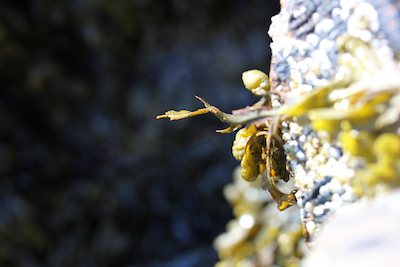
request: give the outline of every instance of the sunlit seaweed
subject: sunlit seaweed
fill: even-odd
[[[231,124],[228,128],[219,132],[229,133],[238,129],[232,149],[232,154],[241,164],[240,176],[247,181],[268,190],[278,206],[279,211],[296,204],[296,189],[289,194],[281,193],[275,182],[280,179],[287,182],[292,175],[287,166],[287,157],[283,148],[284,143],[281,133],[281,123],[300,120],[307,121],[314,131],[333,136],[338,145],[349,158],[356,159],[360,166],[349,179],[341,182],[348,183],[358,197],[370,197],[377,193],[377,185],[384,184],[387,188],[400,187],[400,138],[398,129],[400,124],[400,68],[393,59],[382,54],[367,43],[350,35],[337,37],[336,43],[339,53],[337,74],[326,85],[316,86],[310,91],[295,97],[281,97],[281,92],[270,91],[268,77],[258,69],[243,73],[243,82],[248,90],[261,97],[260,101],[251,106],[226,114],[197,96],[205,107],[196,111],[169,111],[157,118],[181,119],[211,112],[222,121]],[[234,198],[227,196],[236,211],[236,220],[229,225],[226,233],[217,238],[214,245],[219,253],[221,260],[216,266],[232,266],[256,256],[262,248],[268,250],[274,239],[280,251],[277,255],[277,261],[283,266],[297,266],[300,255],[296,249],[298,237],[303,235],[308,242],[310,234],[304,224],[298,231],[285,232],[268,220],[268,225],[259,226],[256,219],[262,211],[263,202],[249,203],[243,200],[243,196]],[[248,229],[241,229],[238,222],[247,213],[256,222]],[[271,98],[274,94],[280,97],[283,106],[276,109],[272,109]],[[234,241],[227,238],[231,234],[236,236]]]
[[[187,111],[169,111],[156,118],[169,118],[173,120],[181,119],[211,112],[222,121],[230,124],[229,128],[222,132],[231,132],[244,125],[249,125],[237,133],[236,141],[240,139],[242,135],[246,135],[249,140],[245,147],[242,140],[239,148],[237,142],[233,147],[233,152],[236,158],[241,161],[242,171],[242,177],[248,181],[253,181],[267,170],[266,178],[284,168],[283,164],[275,165],[276,159],[271,160],[275,146],[271,145],[271,138],[280,140],[277,126],[274,131],[267,130],[273,125],[278,126],[281,120],[290,120],[295,117],[305,116],[309,119],[314,130],[323,130],[338,135],[344,148],[353,156],[364,158],[368,163],[383,164],[371,148],[375,138],[386,131],[387,127],[398,121],[398,117],[390,114],[399,115],[398,101],[390,101],[398,96],[400,85],[400,72],[397,65],[388,63],[386,59],[379,59],[374,49],[360,39],[346,35],[336,39],[339,52],[339,62],[343,75],[336,77],[327,85],[314,88],[311,92],[305,93],[295,98],[289,98],[280,109],[272,109],[268,96],[275,93],[269,90],[268,77],[260,71],[256,70],[245,72],[243,76],[245,87],[255,94],[261,96],[261,100],[252,106],[234,111],[230,114],[225,113],[198,97],[206,107],[193,112]],[[264,187],[268,189],[277,201],[279,192],[272,179],[264,179]],[[266,141],[264,153],[258,132],[271,132]],[[293,202],[292,195],[285,195],[285,201]],[[368,184],[372,184],[371,180],[380,180],[371,174],[375,179],[369,178]],[[277,205],[281,207],[286,205]]]
[[[162,118],[168,118],[171,120],[177,120],[211,112],[222,121],[230,124],[229,128],[220,132],[230,132],[244,124],[248,125],[247,127],[238,131],[232,148],[232,152],[236,159],[241,161],[241,175],[243,179],[250,182],[254,181],[259,177],[263,177],[262,187],[270,192],[273,199],[277,202],[279,210],[283,210],[297,203],[293,192],[289,194],[282,193],[277,187],[274,180],[280,178],[287,182],[289,178],[286,168],[286,158],[283,153],[282,144],[278,145],[274,145],[282,141],[279,135],[279,131],[278,126],[281,110],[272,110],[268,96],[270,92],[268,75],[258,70],[252,70],[244,73],[242,77],[245,87],[256,95],[262,96],[261,100],[252,106],[240,110],[236,110],[229,114],[223,112],[208,103],[201,98],[197,97],[206,107],[193,112],[184,110],[180,111],[168,111],[163,115],[157,116],[157,119]],[[274,142],[271,142],[271,138],[274,138]]]

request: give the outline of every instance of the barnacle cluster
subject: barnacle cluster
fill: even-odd
[[[281,211],[297,203],[300,208],[301,232],[308,246],[312,246],[313,237],[320,231],[325,221],[344,206],[375,195],[400,185],[400,66],[397,52],[385,37],[388,32],[380,27],[386,23],[380,15],[383,11],[374,6],[374,2],[355,1],[331,1],[330,5],[323,6],[322,1],[289,0],[282,3],[281,12],[273,18],[269,33],[273,41],[271,45],[272,56],[270,79],[257,69],[243,73],[243,81],[247,89],[262,98],[252,106],[228,114],[200,99],[206,107],[195,111],[169,111],[157,118],[168,117],[173,120],[211,112],[222,121],[230,124],[229,128],[219,132],[231,132],[245,126],[237,132],[232,151],[235,158],[241,162],[240,177],[268,189]],[[245,200],[246,193],[229,185],[226,190],[238,191],[234,197],[226,195],[229,202],[233,205],[236,219],[228,225],[227,232],[216,239],[215,246],[222,260],[219,266],[258,266],[253,258],[260,259],[257,255],[262,249],[256,245],[261,237],[267,245],[272,237],[279,246],[280,239],[264,211],[270,212],[270,202],[262,200],[255,203]],[[282,181],[293,180],[295,189],[289,194],[281,193],[275,182]],[[237,230],[243,220],[251,217],[254,224],[247,230]],[[239,260],[251,261],[253,265],[238,265]],[[238,210],[252,213],[246,217]],[[234,187],[240,185],[235,179]],[[293,237],[290,242],[297,243]]]
[[[311,246],[313,237],[321,228],[324,222],[344,206],[399,185],[399,160],[400,150],[396,149],[399,132],[399,73],[398,53],[387,28],[381,25],[397,25],[396,11],[388,0],[385,6],[381,1],[330,1],[329,5],[324,5],[322,1],[313,1],[292,0],[282,4],[281,12],[273,18],[269,33],[273,40],[271,47],[273,55],[271,70],[271,87],[287,95],[286,106],[291,106],[283,113],[292,116],[288,127],[282,127],[282,137],[290,171],[293,175],[297,191],[296,195],[307,242]],[[389,153],[382,144],[393,143],[393,148]],[[394,14],[388,16],[382,14]]]

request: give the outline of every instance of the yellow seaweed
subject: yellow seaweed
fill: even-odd
[[[251,136],[255,135],[257,131],[257,128],[253,125],[255,124],[251,124],[249,127],[241,129],[236,133],[235,139],[233,143],[232,149],[232,153],[235,158],[239,161],[241,161],[245,153],[246,146]]]

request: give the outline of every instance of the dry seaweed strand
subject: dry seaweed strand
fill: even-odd
[[[234,111],[230,114],[225,113],[205,101],[201,97],[196,96],[206,107],[193,112],[184,110],[178,111],[168,111],[163,115],[157,116],[157,119],[162,118],[168,118],[171,120],[177,120],[203,114],[210,112],[222,121],[231,124],[226,130],[218,130],[219,133],[228,133],[240,128],[242,124],[249,125],[258,125],[257,131],[250,136],[244,149],[244,155],[241,159],[241,174],[243,179],[250,182],[254,181],[261,175],[263,178],[262,188],[269,191],[271,195],[278,205],[278,210],[284,210],[296,203],[295,190],[288,194],[282,193],[277,187],[274,180],[279,178],[287,182],[289,178],[286,168],[286,157],[283,157],[282,140],[278,134],[280,121],[282,111],[276,110],[272,110],[270,102],[267,96],[270,94],[268,76],[257,70],[248,71],[243,74],[243,80],[246,87],[256,95],[262,96],[259,102],[250,107]],[[259,142],[259,136],[267,136],[264,144]],[[272,137],[281,146],[272,146]],[[268,131],[269,120],[273,120],[272,125]],[[264,154],[262,151],[265,145],[266,147]]]

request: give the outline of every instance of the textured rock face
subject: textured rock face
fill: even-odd
[[[397,124],[399,113],[390,111],[398,97],[399,85],[396,76],[389,77],[385,85],[380,86],[381,94],[375,86],[389,73],[392,65],[398,73],[398,65],[396,57],[396,46],[392,42],[392,37],[385,26],[391,21],[393,28],[397,23],[397,11],[390,5],[383,11],[384,1],[287,1],[282,4],[281,12],[273,18],[269,33],[273,41],[271,45],[273,57],[271,67],[272,86],[286,93],[287,97],[294,99],[327,87],[334,87],[332,91],[326,95],[328,101],[324,103],[325,109],[320,108],[309,112],[306,120],[299,118],[283,128],[288,164],[299,189],[297,197],[301,212],[302,221],[308,235],[312,235],[319,230],[321,225],[329,216],[344,205],[358,200],[362,194],[356,184],[362,172],[366,174],[372,171],[370,164],[379,164],[379,156],[370,143],[375,142],[375,147],[379,146],[375,138],[385,139],[389,135],[381,136],[380,131],[396,134],[396,127],[380,127],[377,122],[384,121],[390,117],[396,117],[388,124]],[[366,115],[367,110],[378,109],[375,105],[368,106],[362,99],[350,100],[345,95],[352,94],[355,86],[362,83],[364,98],[382,96],[387,93],[387,98],[380,103],[381,111],[371,111],[371,115]],[[364,106],[365,110],[351,115],[355,105]],[[353,139],[345,134],[352,131]],[[376,180],[385,181],[383,175]],[[370,190],[372,194],[376,191],[375,187]],[[399,138],[393,137],[395,144]],[[390,17],[384,16],[388,13],[392,13]],[[399,157],[396,150],[394,157]],[[314,109],[312,104],[307,108]],[[391,168],[398,169],[396,164]],[[369,193],[364,189],[364,195]],[[330,115],[323,114],[330,111]],[[319,117],[319,122],[314,117]]]

